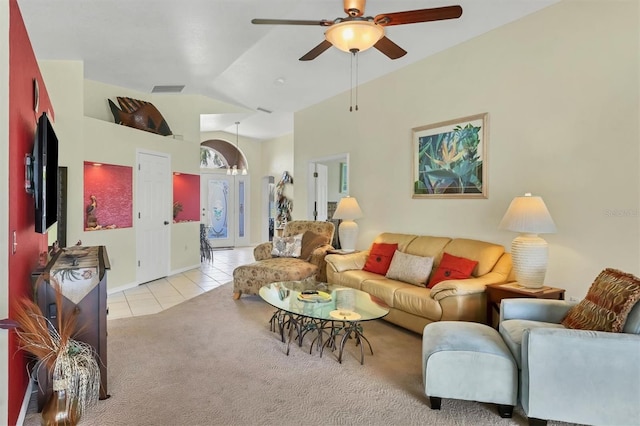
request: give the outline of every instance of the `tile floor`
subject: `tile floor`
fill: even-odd
[[[108,295],[107,301],[109,312],[107,320],[136,316],[154,314],[162,311],[232,280],[232,273],[235,268],[240,265],[253,262],[253,247],[242,247],[229,250],[215,250],[212,262],[203,262],[200,267],[138,286],[134,288]]]

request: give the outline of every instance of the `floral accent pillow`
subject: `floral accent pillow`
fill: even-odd
[[[282,237],[274,236],[272,244],[273,248],[271,254],[275,257],[300,257],[302,246],[302,240],[303,234],[298,234],[286,237]]]

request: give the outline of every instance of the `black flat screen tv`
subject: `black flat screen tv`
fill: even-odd
[[[51,226],[57,222],[58,202],[58,140],[51,123],[46,113],[43,113],[39,118],[37,126],[33,152],[33,186],[35,201],[35,232],[44,234]]]

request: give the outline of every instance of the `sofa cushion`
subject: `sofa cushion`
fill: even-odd
[[[561,324],[527,320],[514,319],[512,320],[506,320],[501,322],[499,328],[499,332],[507,346],[510,350],[519,368],[522,368],[521,360],[522,342],[525,331],[537,328],[564,328]]]
[[[258,287],[270,283],[282,281],[291,281],[302,280],[316,274],[318,270],[317,266],[298,258],[289,258],[275,257],[245,265],[241,265],[233,270],[234,285],[236,281],[246,284],[254,284]]]
[[[478,262],[474,260],[464,258],[451,255],[445,252],[442,257],[442,259],[436,271],[429,282],[428,287],[431,288],[442,281],[458,279],[465,279],[470,277]]]
[[[375,239],[372,243],[388,243],[392,244],[394,243],[398,244],[398,250],[404,252],[405,252],[410,243],[418,237],[412,234],[386,233],[380,233]]]
[[[393,300],[394,308],[422,317],[429,319],[431,321],[438,321],[442,319],[443,311],[440,303],[429,296],[431,290],[410,285],[405,285],[396,289]]]
[[[453,240],[444,248],[444,252],[456,256],[478,261],[477,265],[472,273],[472,276],[479,277],[491,272],[498,261],[505,251],[504,246],[477,240],[458,238]]]
[[[418,286],[425,287],[431,271],[433,263],[433,257],[426,257],[407,254],[396,250],[394,254],[389,268],[386,274],[386,278],[394,279]]]
[[[299,234],[292,236],[282,237],[274,236],[273,241],[273,245],[271,254],[275,257],[300,257],[301,250],[302,244],[302,238],[303,234]]]
[[[383,278],[379,278],[377,279],[369,279],[362,282],[361,290],[384,301],[389,307],[393,307],[394,299],[394,294],[397,289],[407,287],[418,288],[413,285],[394,280]],[[422,289],[423,293],[424,289]]]
[[[366,271],[376,273],[381,275],[385,275],[390,265],[393,255],[398,247],[397,243],[390,244],[388,243],[374,243],[370,251],[366,262],[363,268]]]
[[[348,270],[335,275],[334,276],[335,279],[330,284],[335,284],[361,290],[362,284],[365,280],[372,279],[379,279],[381,275],[370,272],[362,270]]]
[[[445,247],[451,240],[451,238],[445,237],[423,236],[418,236],[409,243],[405,250],[400,250],[409,254],[421,256],[433,257],[436,265],[439,261],[442,253]]]
[[[570,309],[561,323],[568,328],[610,332],[621,332],[625,324],[628,314],[640,298],[640,279],[631,274],[609,268],[601,272],[590,287],[586,296],[581,302]]]
[[[304,260],[309,260],[314,250],[322,245],[329,244],[329,238],[325,235],[316,233],[312,231],[305,231],[302,237],[301,247],[300,258]]]

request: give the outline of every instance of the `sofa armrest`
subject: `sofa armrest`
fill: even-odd
[[[431,288],[430,297],[437,301],[450,296],[456,296],[480,293],[484,293],[486,285],[496,283],[502,282],[503,278],[501,274],[491,272],[480,277],[456,280],[448,280],[440,282]]]
[[[504,299],[501,301],[500,314],[500,322],[505,320],[516,319],[546,322],[559,324],[573,305],[562,300],[539,299],[523,298],[515,298],[513,299]]]
[[[640,416],[640,365],[637,361],[640,350],[640,336],[626,333],[614,333],[552,328],[536,328],[525,332],[522,345],[522,403],[527,415],[531,417],[589,424],[636,424]]]
[[[273,248],[272,242],[266,242],[260,244],[255,247],[253,252],[254,254],[254,259],[257,261],[268,259],[272,257],[271,253]]]
[[[336,272],[341,272],[349,270],[361,270],[365,265],[368,255],[368,251],[365,251],[348,254],[328,254],[325,258],[328,267],[330,267]]]

